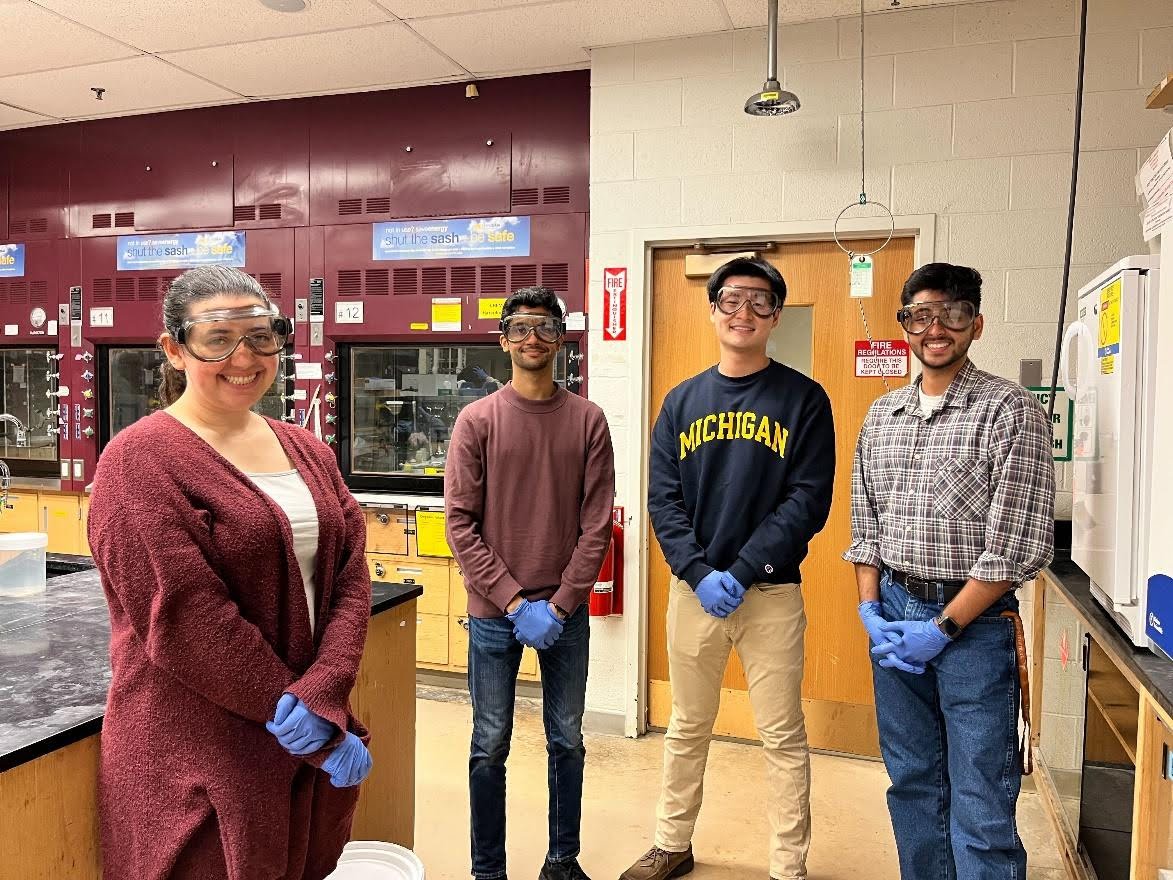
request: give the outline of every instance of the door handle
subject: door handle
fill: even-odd
[[[382,578],[385,574],[385,568],[380,562],[376,562],[374,567],[375,573],[377,577]]]

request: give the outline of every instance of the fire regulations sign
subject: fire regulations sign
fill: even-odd
[[[902,340],[857,340],[855,344],[855,377],[906,377],[909,371],[909,344]]]
[[[626,310],[628,270],[624,268],[605,268],[603,272],[604,278],[604,316],[603,339],[611,341],[621,341],[626,339]]]

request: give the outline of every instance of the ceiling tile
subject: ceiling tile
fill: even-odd
[[[836,17],[845,17],[859,14],[859,0],[788,0],[780,5],[779,18],[781,22],[806,21]],[[723,0],[736,28],[758,27],[767,25],[767,0]],[[900,9],[893,10],[891,0],[865,0],[865,9],[867,13],[880,12],[899,14],[901,10],[916,7],[952,5],[971,2],[974,0],[901,0]]]
[[[415,83],[462,75],[462,71],[433,49],[402,23],[390,23],[342,31],[283,38],[245,44],[172,53],[162,56],[173,64],[246,95],[259,97],[324,93],[405,83]]]
[[[46,70],[62,66],[85,64],[129,57],[138,54],[135,50],[63,18],[34,4],[22,1],[15,3],[0,2],[0,34],[3,34],[3,49],[0,53],[0,76]]]
[[[15,108],[4,104],[0,104],[0,130],[31,125],[38,123],[53,121],[46,117]]]
[[[155,58],[141,56],[131,59],[0,78],[0,102],[7,102],[55,117],[72,119],[202,103],[221,102],[225,104],[239,99],[236,94],[201,80]],[[90,87],[106,88],[102,102],[96,102]]]
[[[531,69],[588,62],[587,47],[693,35],[724,30],[726,26],[717,5],[711,0],[601,0],[570,0],[546,4],[502,9],[444,17],[412,20],[411,26],[445,53],[475,73],[522,67]],[[525,46],[524,51],[515,51],[513,47]]]
[[[391,15],[368,0],[309,0],[309,6],[301,13],[282,13],[263,7],[259,0],[199,0],[194,11],[192,0],[152,0],[148,3],[119,0],[36,0],[39,4],[87,26],[149,52],[162,52],[315,32],[387,21]]]
[[[467,13],[511,7],[548,4],[552,0],[375,0],[384,8],[401,19],[414,19],[461,13]]]

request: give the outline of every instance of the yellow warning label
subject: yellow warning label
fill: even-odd
[[[425,323],[411,323],[409,328],[413,331],[427,331],[429,328],[429,324]]]
[[[445,515],[443,511],[417,510],[415,514],[416,522],[417,554],[421,556],[446,557],[451,558],[453,555],[446,539],[445,532]]]
[[[478,298],[478,318],[484,320],[500,320],[503,307],[505,302],[505,298]]]
[[[1122,284],[1119,278],[1101,290],[1099,316],[1098,353],[1101,358],[1119,353],[1121,338],[1121,319],[1120,315]]]
[[[431,321],[433,331],[457,332],[461,331],[462,311],[462,299],[454,297],[446,297],[442,298],[433,298],[431,304]]]
[[[1108,355],[1100,358],[1100,367],[1102,375],[1112,375],[1115,371],[1115,355]]]

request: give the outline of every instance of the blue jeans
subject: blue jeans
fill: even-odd
[[[468,676],[473,708],[473,728],[469,766],[471,817],[472,873],[479,880],[506,877],[506,766],[513,724],[516,681],[524,647],[513,636],[513,624],[506,618],[470,618]],[[589,617],[585,604],[567,619],[562,635],[552,647],[538,652],[543,692],[543,718],[547,742],[549,801],[549,862],[574,860],[580,852],[581,805],[585,754],[581,730],[585,704],[589,640]]]
[[[1013,622],[998,616],[1003,610],[1017,610],[1018,601],[1011,591],[1000,599],[929,663],[923,676],[881,667],[873,657],[873,673],[881,749],[892,784],[886,795],[897,846],[902,879],[909,880],[987,880],[1026,877],[1026,853],[1017,831],[1015,815],[1021,780],[1018,752],[1017,713],[1019,696]],[[931,620],[944,606],[915,599],[884,572],[881,577],[882,614],[887,620]]]

